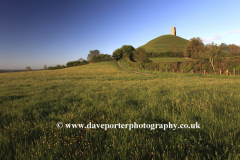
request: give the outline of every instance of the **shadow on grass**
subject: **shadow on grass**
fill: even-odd
[[[20,95],[16,95],[18,96],[15,95],[13,96],[6,96],[0,97],[0,104],[4,103],[3,102],[16,100],[21,99],[25,97],[29,97],[25,95],[24,96]]]

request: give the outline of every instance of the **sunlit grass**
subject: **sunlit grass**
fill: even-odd
[[[177,45],[180,52],[183,52],[185,46],[188,42],[189,41],[181,37],[172,35],[163,35],[161,36],[160,36],[151,40],[144,45],[139,47],[146,49],[144,50],[149,53],[150,52],[156,53],[165,52],[171,51],[172,49],[173,44],[175,44]]]
[[[120,68],[116,62],[103,62],[94,64],[57,70],[45,71],[10,73],[0,73],[0,115],[1,125],[0,140],[1,148],[0,159],[152,159],[239,159],[240,149],[239,131],[240,123],[239,109],[240,95],[239,89],[240,81],[239,76],[225,76],[194,74],[179,74],[149,71],[144,72],[155,74],[152,76],[142,75],[125,71]],[[71,123],[86,123],[110,124],[151,123],[155,124],[166,123],[185,124],[200,123],[200,129],[157,130],[143,129],[110,129],[106,131],[102,129],[57,129],[56,122]],[[122,66],[129,69],[125,63],[121,61]]]

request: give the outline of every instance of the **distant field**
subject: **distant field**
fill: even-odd
[[[164,159],[184,160],[207,159],[229,159],[234,160],[239,159],[240,149],[240,94],[239,90],[240,82],[240,76],[229,76],[177,73],[170,73],[150,71],[141,71],[155,75],[151,76],[142,75],[122,70],[114,60],[110,62],[103,62],[63,69],[26,72],[0,73],[0,80],[0,159],[44,159],[48,160],[59,159],[75,159],[79,160],[106,159],[127,159],[131,160]],[[85,128],[69,129],[65,128],[59,129],[55,126],[58,121],[67,124],[103,124],[134,124],[170,124],[186,124],[190,125],[197,123],[201,125],[199,129],[167,129],[155,128],[135,129],[124,128],[116,129],[89,129]],[[124,61],[120,60],[121,65],[127,69],[131,69]]]
[[[185,61],[191,61],[191,60],[183,58],[175,57],[165,57],[167,58],[163,57],[160,57],[156,58],[148,58],[151,60],[155,63],[164,62],[173,62],[180,61],[178,62]]]

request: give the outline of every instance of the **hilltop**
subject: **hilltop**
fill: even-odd
[[[139,47],[140,49],[140,47],[145,49],[145,51],[149,53],[150,52],[156,53],[163,52],[171,51],[172,45],[175,44],[179,47],[179,51],[182,52],[185,46],[189,41],[181,37],[172,35],[162,35],[148,42],[144,45]]]

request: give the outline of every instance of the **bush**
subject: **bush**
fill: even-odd
[[[126,55],[131,61],[133,57],[133,52],[135,49],[133,46],[129,45],[123,45],[121,49],[121,50],[125,56]]]
[[[26,71],[31,71],[32,70],[28,65],[26,68]]]
[[[152,62],[152,61],[148,59],[146,55],[148,54],[144,51],[146,50],[142,48],[139,48],[134,51],[133,52],[133,58],[137,60],[138,62],[143,63],[148,63]]]
[[[186,57],[194,57],[196,58],[200,56],[199,53],[201,53],[203,51],[204,45],[202,40],[198,37],[195,38],[194,36],[186,45],[184,49],[184,54],[182,54]]]
[[[44,65],[43,68],[43,70],[47,70],[47,65]]]
[[[113,56],[116,61],[117,61],[122,58],[123,54],[122,50],[118,48],[119,49],[116,49],[113,53],[112,58]]]
[[[71,61],[66,64],[67,67],[71,67],[76,66],[85,65],[89,63],[89,62],[84,60],[81,62],[77,60],[78,61]]]
[[[52,70],[54,68],[51,66],[47,68],[49,69],[47,70]]]

